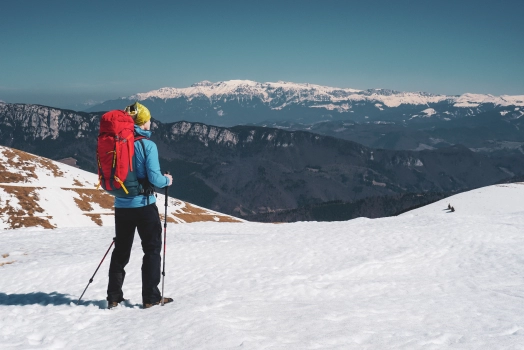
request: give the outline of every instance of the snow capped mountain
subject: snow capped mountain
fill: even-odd
[[[170,88],[168,87],[145,93],[141,93],[128,97],[131,99],[143,100],[154,97],[164,99],[176,98],[184,96],[190,98],[194,96],[198,96],[203,95],[211,99],[219,99],[224,95],[235,95],[241,97],[245,97],[252,96],[261,98],[264,102],[269,103],[275,98],[271,95],[275,95],[280,96],[284,95],[299,102],[308,100],[315,101],[324,101],[331,96],[337,100],[347,97],[360,92],[360,90],[335,88],[311,84],[301,84],[281,81],[274,83],[261,83],[248,80],[232,80],[214,83],[207,81],[194,84],[190,87],[186,88]]]
[[[235,96],[241,99],[257,97],[264,103],[270,105],[272,109],[281,109],[291,103],[317,102],[326,103],[354,101],[378,101],[390,107],[395,107],[403,103],[414,104],[423,104],[431,102],[439,102],[449,97],[420,93],[403,93],[389,90],[373,89],[364,91],[355,89],[330,87],[312,84],[304,84],[280,81],[263,83],[247,80],[232,80],[214,83],[207,81],[194,84],[187,88],[173,88],[167,87],[144,93],[138,93],[126,99],[142,101],[150,98],[169,99],[184,97],[189,99],[204,96],[211,100],[219,100],[225,96]]]
[[[167,241],[165,291],[175,302],[145,310],[141,309],[141,246],[135,241],[123,289],[125,301],[115,309],[107,310],[106,296],[108,261],[104,262],[79,305],[77,301],[111,241],[113,230],[109,227],[82,227],[45,230],[35,228],[11,230],[0,235],[0,344],[7,349],[226,349],[521,349],[524,342],[524,234],[524,183],[515,183],[481,188],[456,195],[396,217],[373,219],[360,218],[343,222],[303,222],[279,225],[254,223],[220,224],[213,222],[167,226]],[[455,212],[447,211],[448,203],[455,207]]]
[[[76,227],[113,226],[114,222],[113,197],[101,190],[96,189],[97,175],[86,171],[41,157],[6,147],[0,146],[0,229],[12,229],[24,227],[36,227],[51,228]],[[199,207],[173,198],[169,198],[168,215],[168,222],[179,223],[201,221],[240,222],[239,219]],[[161,213],[165,200],[163,195],[158,194],[158,205]]]
[[[436,110],[430,118],[445,121],[475,115],[511,106],[518,107],[524,106],[524,96],[497,96],[477,94],[465,94],[458,96],[431,94],[423,92],[403,92],[386,89],[373,89],[363,90],[323,86],[314,84],[286,82],[282,81],[261,83],[249,80],[232,80],[213,83],[208,81],[203,81],[186,88],[167,87],[105,102],[88,110],[94,112],[121,109],[136,101],[142,101],[157,119],[164,122],[184,121],[199,122],[222,126],[228,126],[263,123],[269,121],[282,121],[312,124],[328,120],[379,121],[390,121],[403,122],[429,108]]]
[[[271,82],[261,83],[248,80],[231,80],[214,83],[207,81],[194,84],[187,88],[177,88],[167,87],[152,91],[133,95],[126,99],[143,101],[150,98],[169,99],[184,97],[190,99],[197,97],[204,96],[212,100],[219,100],[225,96],[235,96],[239,98],[247,98],[258,97],[265,103],[272,105],[272,109],[280,109],[291,103],[318,102],[324,103],[355,102],[364,101],[379,102],[388,107],[397,107],[403,104],[420,105],[448,101],[456,107],[476,107],[481,104],[488,103],[501,106],[507,106],[511,105],[524,106],[524,95],[518,96],[509,96],[505,95],[498,97],[491,95],[473,94],[467,93],[459,96],[437,95],[421,92],[402,92],[384,89],[359,90],[355,89],[330,87],[312,84],[304,84],[280,81],[275,83]],[[282,97],[284,102],[275,105],[274,100],[282,101]]]
[[[488,94],[487,95],[481,94],[474,94],[466,93],[456,98],[454,106],[457,107],[477,107],[482,104],[492,104],[498,106],[524,106],[524,95],[520,95],[510,96],[509,95],[495,96]]]

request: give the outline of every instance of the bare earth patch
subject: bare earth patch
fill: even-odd
[[[99,204],[102,208],[107,209],[113,209],[114,203],[114,197],[108,194],[101,190],[94,189],[62,188],[64,190],[76,192],[80,197],[74,199],[78,207],[83,211],[92,211],[93,209],[90,203],[95,203]]]
[[[53,173],[54,177],[63,177],[64,175],[64,173],[60,170],[58,166],[50,160],[43,158],[39,158],[40,162],[44,168],[51,170]]]
[[[102,220],[101,215],[114,215],[112,214],[83,214],[86,215],[88,217],[90,217],[93,222],[99,226],[101,226],[103,225],[103,221]]]
[[[196,207],[186,202],[186,206],[184,208],[185,213],[173,213],[171,214],[183,220],[188,223],[197,222],[201,222],[216,221],[215,218],[218,218],[220,222],[239,222],[241,221],[232,217],[216,214],[212,214],[202,209]]]
[[[73,182],[73,186],[84,187],[86,186],[83,184],[75,178]]]
[[[0,267],[2,267],[2,266],[14,263],[16,261],[10,261],[8,262],[0,263]]]
[[[49,216],[35,216],[35,213],[42,213],[45,211],[37,204],[38,196],[35,190],[41,188],[32,187],[0,186],[5,192],[15,196],[18,200],[21,209],[16,210],[9,205],[10,200],[6,200],[6,203],[4,207],[0,209],[0,215],[8,215],[7,224],[9,224],[11,229],[17,229],[15,228],[40,226],[51,229],[56,227],[48,221],[53,217]]]
[[[168,216],[167,218],[167,222],[170,223],[177,223],[177,221],[176,221],[172,218]],[[164,214],[159,214],[161,222],[164,222]]]
[[[19,183],[24,182],[26,178],[37,178],[35,172],[36,166],[32,163],[35,159],[27,156],[29,155],[18,150],[10,149],[5,148],[3,152],[5,159],[5,163],[14,168],[19,169],[19,172],[10,172],[4,165],[0,163],[0,181],[6,183]],[[17,155],[18,157],[16,161],[14,159]]]
[[[42,168],[50,170],[53,174],[54,177],[63,177],[64,173],[59,168],[53,161],[44,158],[38,157],[22,151],[14,149],[4,148],[3,152],[5,159],[5,163],[11,167],[19,170],[19,173],[15,173],[8,171],[4,165],[0,164],[0,178],[2,182],[11,183],[24,182],[25,178],[29,177],[32,178],[37,178],[35,172],[36,168],[35,163],[39,163]]]

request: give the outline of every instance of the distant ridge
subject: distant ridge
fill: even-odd
[[[369,101],[381,102],[388,107],[397,107],[402,104],[422,105],[429,103],[436,103],[448,100],[453,103],[455,107],[476,107],[481,104],[489,103],[502,106],[514,105],[519,106],[524,106],[524,95],[518,95],[512,96],[508,95],[496,96],[489,94],[479,94],[467,93],[460,95],[441,95],[422,92],[406,92],[384,89],[374,89],[360,90],[356,89],[331,87],[306,83],[297,83],[281,81],[261,83],[249,80],[231,80],[213,83],[208,81],[196,83],[186,88],[179,88],[167,87],[143,93],[138,93],[126,98],[144,101],[151,98],[168,99],[183,97],[192,98],[196,96],[203,95],[210,99],[219,98],[225,95],[248,96],[260,97],[263,102],[271,105],[274,101],[273,92],[280,96],[285,95],[287,103],[280,105],[273,106],[272,109],[283,108],[288,103],[314,102]],[[328,104],[323,107],[329,109]]]
[[[158,89],[104,102],[87,109],[93,112],[124,108],[128,104],[137,101],[142,101],[158,120],[165,122],[185,121],[198,122],[222,126],[230,126],[271,121],[282,121],[308,123],[337,120],[371,121],[382,120],[401,122],[415,118],[430,118],[446,121],[494,110],[507,113],[504,108],[514,109],[524,107],[524,94],[515,96],[465,93],[461,95],[442,95],[423,92],[404,92],[387,89],[373,89],[361,90],[349,88],[339,88],[306,83],[296,83],[283,81],[262,83],[249,80],[231,80],[218,82],[203,81],[184,88],[165,87]]]

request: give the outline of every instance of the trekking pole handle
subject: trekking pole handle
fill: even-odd
[[[166,171],[162,174],[166,175],[170,175],[171,177],[171,175],[170,171]],[[170,185],[168,185],[163,188],[167,189]]]
[[[170,186],[171,185],[167,185],[164,189],[165,189],[165,205],[167,208],[168,204],[168,189]],[[165,173],[164,171],[164,175],[171,175],[170,171],[166,171]]]

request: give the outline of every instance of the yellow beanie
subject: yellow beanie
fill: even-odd
[[[151,116],[149,111],[146,107],[142,105],[137,102],[135,102],[135,103],[126,107],[125,110],[133,119],[135,124],[139,126],[143,125],[144,124],[151,119]]]

